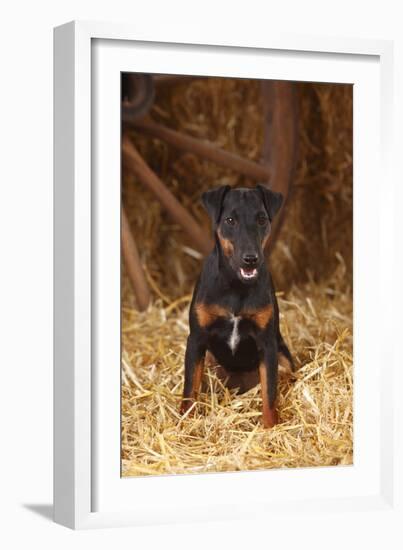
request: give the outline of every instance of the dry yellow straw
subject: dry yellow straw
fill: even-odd
[[[128,174],[124,175],[124,203],[134,231],[153,296],[153,303],[147,312],[139,313],[129,284],[123,270],[122,436],[123,475],[136,476],[176,473],[193,473],[291,467],[351,464],[353,459],[352,282],[352,93],[350,85],[297,84],[300,126],[299,161],[285,226],[270,262],[279,296],[282,331],[299,365],[295,381],[281,377],[279,389],[279,408],[280,424],[271,430],[264,430],[260,425],[261,405],[260,388],[256,387],[243,395],[227,390],[210,371],[205,376],[205,386],[193,415],[181,419],[178,412],[183,382],[183,360],[188,329],[187,318],[192,289],[201,265],[199,255],[191,253],[193,246],[162,210],[157,201]],[[161,122],[199,138],[211,140],[227,149],[258,161],[263,134],[260,113],[259,83],[247,80],[207,79],[171,87],[157,93],[154,117]],[[136,134],[136,145],[152,167],[181,201],[209,232],[209,223],[199,202],[200,193],[213,186],[226,183],[233,185],[249,183],[244,178],[190,155],[173,150],[157,140]]]

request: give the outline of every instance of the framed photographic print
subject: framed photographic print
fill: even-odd
[[[393,179],[390,160],[392,107],[392,44],[388,42],[274,35],[239,38],[226,33],[219,39],[206,33],[205,43],[196,44],[187,36],[153,36],[124,25],[72,22],[55,29],[55,521],[74,528],[217,519],[251,518],[286,509],[294,514],[303,501],[305,510],[385,510],[394,515],[393,425],[394,405],[387,387],[393,384],[394,351],[388,344],[388,330],[378,314],[393,316],[385,291],[393,282],[393,273],[385,267],[393,257]]]

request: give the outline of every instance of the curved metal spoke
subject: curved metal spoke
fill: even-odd
[[[136,298],[138,307],[140,311],[146,310],[150,301],[150,294],[146,279],[142,268],[137,246],[131,230],[127,216],[123,207],[122,208],[122,252],[127,272],[131,282]]]
[[[192,240],[199,251],[207,255],[212,249],[213,243],[205,233],[193,217],[181,204],[147,164],[141,156],[126,134],[122,141],[122,151],[124,156],[124,160],[137,177],[147,188],[153,192],[156,197],[166,209],[174,220],[179,224]]]
[[[268,167],[264,166],[233,153],[228,152],[209,142],[202,141],[166,127],[153,121],[149,116],[133,122],[135,127],[152,136],[160,139],[175,147],[197,155],[252,178],[261,182],[265,182],[269,180],[270,176],[270,171]]]

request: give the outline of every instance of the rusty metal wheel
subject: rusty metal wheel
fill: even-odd
[[[269,186],[272,190],[282,193],[284,200],[282,208],[276,218],[271,237],[268,243],[268,253],[272,249],[285,218],[287,208],[287,204],[292,188],[297,159],[298,125],[295,83],[283,81],[272,81],[266,80],[261,83],[265,125],[265,131],[262,152],[262,163],[269,167],[270,173]]]

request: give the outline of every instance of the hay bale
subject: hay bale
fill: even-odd
[[[212,373],[206,374],[210,390],[202,394],[195,417],[180,419],[178,413],[183,381],[183,358],[187,333],[187,314],[193,285],[202,261],[179,227],[172,222],[154,198],[129,174],[124,174],[123,187],[124,200],[155,300],[147,313],[138,313],[124,269],[122,280],[123,317],[122,457],[124,475],[137,475],[343,464],[352,463],[352,86],[303,83],[297,85],[300,120],[299,156],[294,188],[284,226],[271,258],[271,266],[279,296],[283,332],[300,366],[295,384],[281,379],[279,404],[281,424],[269,431],[262,430],[259,421],[261,405],[259,386],[241,396],[223,387]],[[157,95],[153,116],[170,127],[184,131],[195,137],[211,140],[228,150],[258,161],[263,137],[259,83],[252,80],[208,78],[163,89]],[[199,200],[201,193],[215,184],[243,185],[251,183],[243,177],[191,155],[173,149],[157,140],[133,133],[137,147],[150,165],[208,232],[210,224]]]

